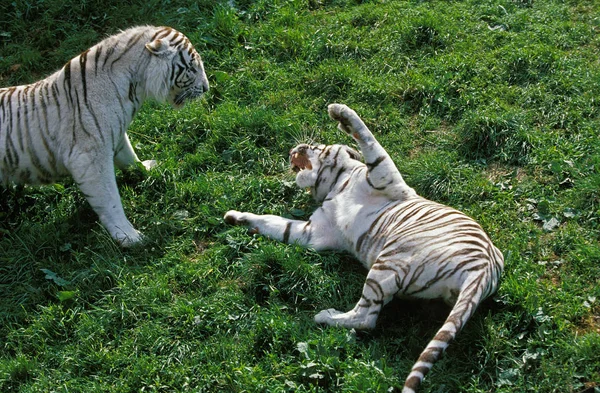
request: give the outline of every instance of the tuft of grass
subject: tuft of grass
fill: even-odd
[[[457,127],[457,133],[458,137],[457,148],[463,157],[473,160],[493,160],[511,165],[526,163],[534,144],[535,132],[528,119],[527,113],[510,108],[506,109],[496,106],[490,106],[490,108],[481,108],[473,113],[465,113]]]

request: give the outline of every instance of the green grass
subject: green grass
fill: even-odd
[[[117,173],[126,214],[150,239],[145,247],[125,251],[115,246],[72,181],[41,188],[0,189],[0,392],[385,392],[402,384],[413,362],[445,318],[446,307],[398,300],[386,306],[374,331],[367,333],[315,326],[312,316],[323,308],[350,309],[358,299],[366,272],[349,256],[336,253],[317,253],[247,235],[244,229],[226,226],[220,217],[230,208],[306,218],[315,207],[307,194],[296,188],[286,162],[288,150],[299,142],[350,143],[326,116],[326,104],[342,101],[357,111],[388,150],[409,183],[425,196],[460,209],[479,220],[506,257],[506,271],[497,295],[485,302],[425,380],[421,392],[600,392],[600,29],[598,1],[545,0],[381,1],[321,0],[200,1],[72,2],[19,0],[0,4],[0,86],[32,82],[56,70],[70,58],[107,35],[135,24],[169,24],[189,36],[203,57],[212,88],[207,97],[177,112],[155,103],[145,104],[129,131],[141,159],[156,158],[161,164],[149,173]]]

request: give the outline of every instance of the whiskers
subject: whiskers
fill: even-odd
[[[302,129],[294,129],[289,131],[290,136],[293,140],[293,145],[295,146],[301,144],[315,145],[319,144],[315,138],[315,129],[308,130],[310,129],[300,128]]]

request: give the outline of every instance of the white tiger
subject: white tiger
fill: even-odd
[[[310,188],[315,199],[322,204],[307,221],[292,220],[272,215],[259,215],[229,210],[224,217],[227,223],[249,227],[251,233],[259,233],[286,243],[295,243],[318,250],[332,249],[349,251],[355,255],[369,270],[360,300],[352,310],[344,313],[333,309],[323,310],[315,316],[315,322],[359,329],[370,329],[374,327],[381,308],[395,296],[423,298],[441,298],[453,306],[448,318],[418,359],[405,381],[403,393],[414,393],[426,374],[440,355],[474,312],[479,303],[496,290],[503,267],[503,256],[477,222],[456,210],[420,197],[405,182],[388,154],[377,141],[356,113],[345,105],[333,104],[329,106],[329,116],[339,122],[339,128],[349,134],[357,141],[366,163],[359,162],[360,154],[345,145],[319,146],[299,145],[290,151],[291,167],[297,172],[296,181],[300,188]]]
[[[0,89],[0,184],[48,184],[66,175],[71,175],[111,236],[123,246],[131,246],[141,240],[141,235],[125,217],[116,183],[114,166],[124,169],[140,161],[132,148],[126,131],[135,114],[148,97],[160,102],[167,101],[175,108],[183,106],[186,101],[200,96],[210,89],[201,58],[185,35],[169,27],[140,26],[129,29],[107,38],[66,63],[64,67],[52,75],[33,84]],[[156,164],[152,159],[143,163],[147,169]]]

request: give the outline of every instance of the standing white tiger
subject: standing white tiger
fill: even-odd
[[[332,309],[322,311],[315,316],[315,322],[359,329],[370,329],[374,327],[381,308],[395,296],[423,298],[441,298],[454,306],[444,324],[420,355],[404,384],[403,393],[414,393],[433,364],[471,316],[480,302],[496,290],[503,267],[503,256],[477,222],[457,210],[422,198],[406,184],[390,157],[354,111],[344,105],[333,104],[329,106],[329,117],[340,122],[338,127],[352,136],[358,143],[366,163],[359,162],[360,154],[345,145],[320,146],[299,145],[290,152],[291,166],[297,173],[296,182],[300,188],[310,187],[315,200],[323,203],[307,221],[291,220],[276,216],[228,211],[225,216],[227,223],[247,226],[255,233],[259,233],[286,243],[295,243],[318,250],[333,249],[349,251],[355,255],[369,270],[360,300],[353,309],[345,313]]]
[[[114,166],[124,169],[139,161],[131,145],[126,130],[145,99],[150,98],[171,103],[173,107],[181,107],[188,100],[200,96],[210,88],[200,56],[183,34],[169,27],[142,26],[129,29],[107,38],[66,63],[64,67],[52,75],[33,84],[0,89],[0,184],[48,184],[66,175],[71,175],[111,236],[124,246],[129,246],[141,241],[141,235],[125,217],[116,183]],[[150,160],[143,163],[147,169],[155,162]]]

